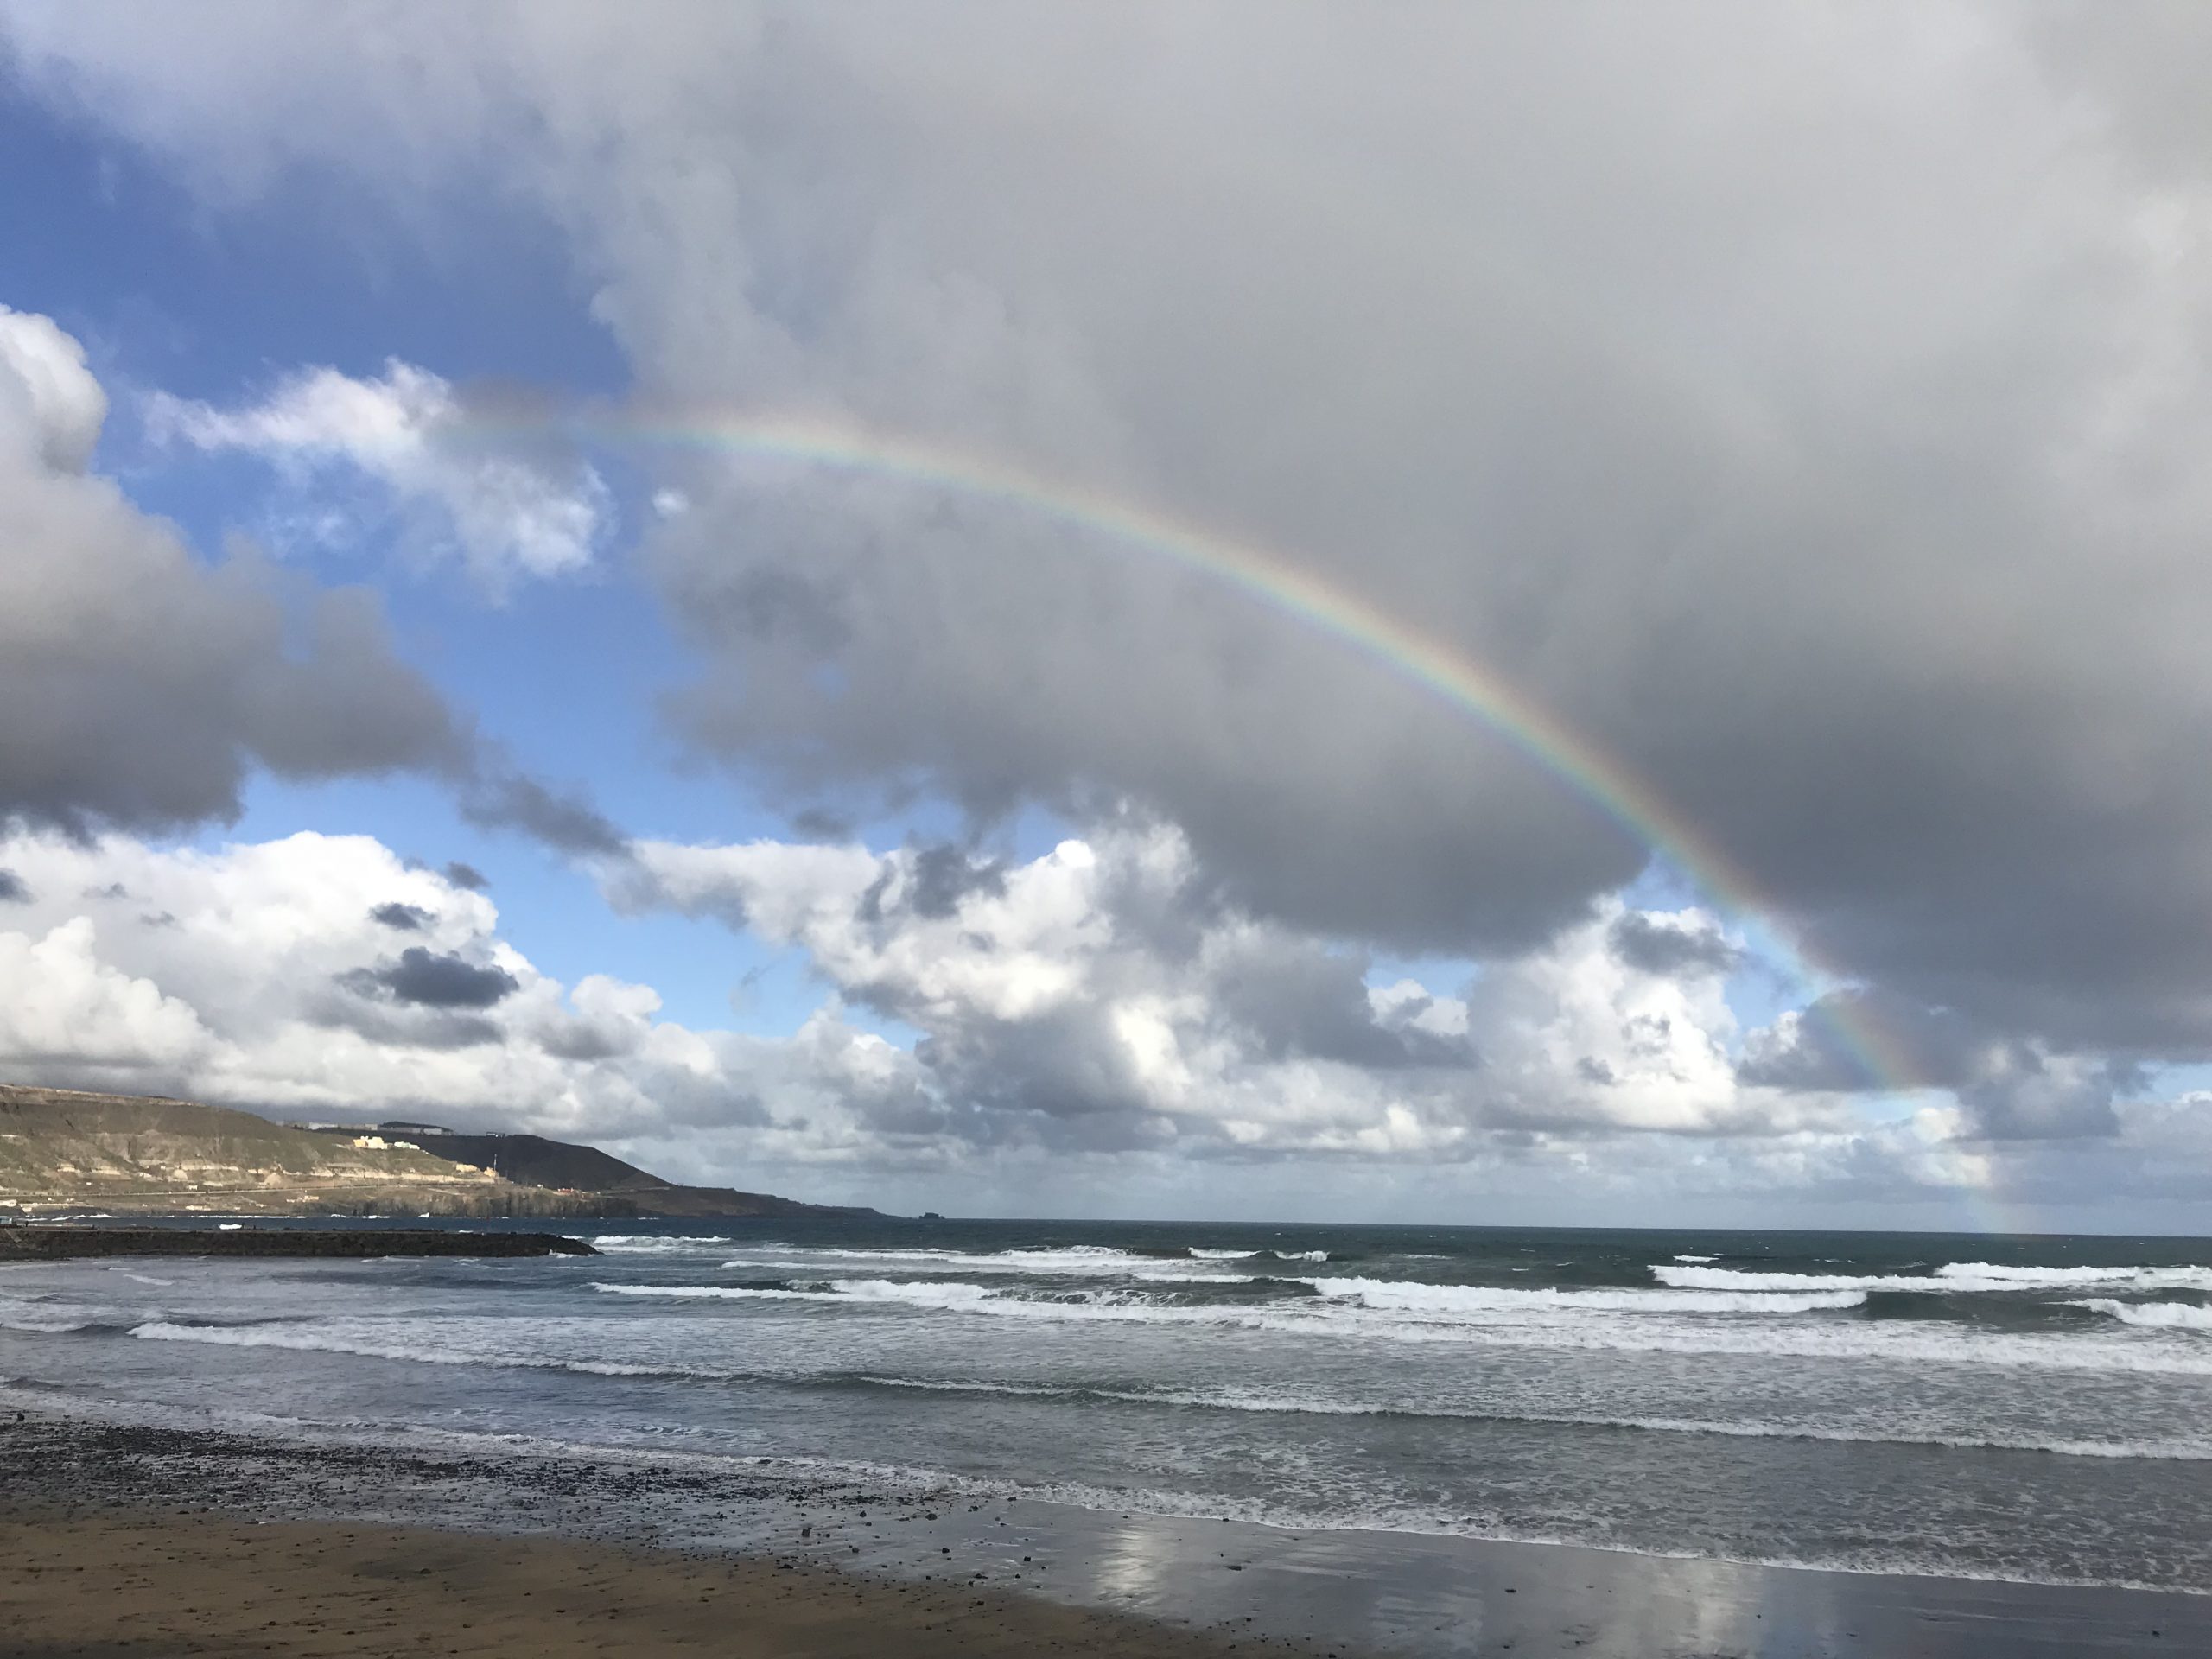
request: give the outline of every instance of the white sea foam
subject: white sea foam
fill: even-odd
[[[1254,1258],[1261,1253],[1256,1250],[1206,1249],[1193,1247],[1188,1252],[1192,1258],[1200,1260],[1243,1260]]]
[[[1272,1252],[1275,1258],[1281,1261],[1310,1262],[1314,1263],[1325,1262],[1330,1260],[1330,1253],[1324,1249],[1318,1249],[1300,1251],[1288,1251],[1277,1249]]]
[[[1713,1313],[1796,1314],[1854,1305],[1862,1293],[1714,1293],[1719,1300],[1665,1308],[1648,1300],[1625,1306],[1599,1300],[1562,1301],[1560,1297],[1662,1298],[1662,1291],[1522,1292],[1473,1287],[1413,1287],[1385,1281],[1333,1281],[1376,1285],[1382,1296],[1424,1290],[1475,1300],[1435,1307],[1376,1306],[1362,1295],[1330,1295],[1265,1303],[1178,1304],[1143,1291],[1106,1287],[1048,1297],[957,1281],[840,1280],[786,1288],[594,1283],[597,1289],[633,1297],[793,1302],[853,1307],[866,1305],[1058,1323],[1122,1323],[1227,1327],[1294,1337],[1575,1351],[1755,1356],[1828,1362],[1854,1360],[2085,1372],[2212,1376],[2212,1346],[2183,1338],[2163,1342],[2151,1332],[2107,1339],[2072,1333],[2004,1332],[1909,1322],[1834,1324],[1795,1319],[1714,1319]]]
[[[591,1281],[591,1289],[609,1294],[673,1300],[728,1300],[793,1295],[800,1293],[779,1288],[677,1285],[657,1285],[597,1281]]]
[[[2196,1265],[2160,1268],[2142,1266],[2059,1268],[2000,1265],[1979,1262],[1949,1263],[1937,1270],[1941,1278],[2031,1288],[2119,1284],[2139,1290],[2168,1289],[2212,1290],[2212,1268]]]
[[[1611,1289],[1559,1290],[1423,1284],[1364,1278],[1313,1278],[1304,1281],[1327,1298],[1354,1298],[1369,1309],[1437,1315],[1490,1315],[1540,1311],[1597,1311],[1627,1313],[1751,1313],[1785,1314],[1840,1309],[1863,1304],[1864,1293],[1847,1288],[1790,1294],[1795,1287],[1756,1291]]]
[[[766,1246],[752,1254],[724,1262],[725,1268],[817,1273],[832,1271],[838,1266],[874,1266],[909,1273],[967,1273],[1013,1274],[1040,1277],[1122,1277],[1139,1267],[1158,1272],[1174,1268],[1175,1257],[1151,1257],[1102,1245],[1016,1249],[981,1253],[938,1249],[883,1249]]]
[[[2065,1268],[2010,1267],[1979,1262],[1948,1263],[1931,1274],[1826,1274],[1726,1269],[1697,1266],[1655,1265],[1649,1269],[1661,1284],[1681,1288],[1788,1291],[1852,1290],[1955,1294],[2018,1292],[2080,1287],[2111,1287],[2142,1290],[2212,1288],[2212,1269],[2197,1267],[2158,1268],[2139,1266]]]
[[[508,1369],[557,1370],[612,1376],[715,1376],[718,1373],[568,1357],[434,1347],[378,1340],[343,1332],[296,1326],[211,1326],[156,1320],[132,1328],[128,1335],[144,1340],[329,1353],[443,1365],[472,1365]]]
[[[1716,1259],[1713,1255],[1683,1253],[1675,1255],[1673,1259],[1677,1262],[1694,1264],[1708,1263]]]
[[[610,1294],[647,1298],[902,1306],[924,1311],[969,1313],[1057,1322],[1095,1320],[1190,1324],[1254,1325],[1257,1304],[1213,1307],[1161,1303],[1150,1293],[1136,1289],[1103,1288],[1045,1296],[1024,1294],[1013,1287],[997,1287],[948,1280],[843,1279],[776,1287],[679,1286],[592,1281],[592,1288]]]
[[[46,1314],[11,1311],[0,1316],[0,1328],[30,1334],[67,1334],[98,1328],[100,1322],[92,1318],[63,1314]]]
[[[1692,1321],[1656,1318],[1594,1319],[1500,1325],[1385,1323],[1356,1332],[1396,1342],[1612,1352],[1649,1352],[1806,1359],[1827,1364],[1860,1360],[1912,1367],[1953,1366],[2063,1372],[2212,1376],[2212,1345],[2184,1340],[2184,1345],[2160,1343],[2151,1333],[2107,1339],[2071,1334],[2004,1333],[1913,1322],[1864,1323]],[[1284,1324],[1293,1316],[1272,1313],[1253,1322],[1264,1328]]]
[[[2169,1302],[2125,1302],[2111,1299],[2090,1299],[2071,1304],[2096,1311],[2132,1325],[2160,1329],[2212,1332],[2212,1306],[2199,1304]]]
[[[1908,1275],[1864,1275],[1752,1271],[1659,1264],[1649,1270],[1662,1285],[1678,1289],[1766,1293],[1807,1292],[1865,1292],[1872,1290],[1959,1290],[1970,1287],[1960,1282]]]
[[[1488,1323],[1595,1314],[1799,1313],[1852,1307],[1865,1300],[1860,1293],[1769,1294],[1616,1289],[1571,1291],[1414,1284],[1369,1279],[1303,1278],[1325,1301],[1309,1310],[1291,1304],[1302,1328],[1362,1312],[1395,1319]],[[1143,1293],[1107,1289],[1039,1298],[1017,1290],[940,1279],[907,1281],[846,1279],[781,1287],[724,1287],[593,1281],[593,1287],[613,1294],[675,1300],[760,1300],[894,1303],[919,1307],[1069,1319],[1104,1317],[1187,1323],[1265,1323],[1265,1303],[1208,1308],[1143,1300]],[[1242,1275],[1160,1275],[1163,1283],[1253,1282]]]
[[[726,1245],[733,1241],[724,1236],[606,1235],[591,1237],[588,1242],[604,1254],[681,1254]]]

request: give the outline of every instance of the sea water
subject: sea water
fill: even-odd
[[[1113,1511],[1236,1518],[1304,1529],[1392,1529],[1850,1569],[2212,1591],[2212,1243],[2200,1240],[1069,1223],[779,1220],[608,1225],[593,1257],[512,1261],[89,1261],[0,1270],[0,1376],[17,1398],[214,1427],[333,1437],[504,1436],[513,1445],[778,1461],[894,1485],[1043,1498]]]

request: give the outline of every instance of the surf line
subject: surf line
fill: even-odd
[[[1928,1088],[1904,1052],[1851,999],[1817,1001],[1821,990],[1852,976],[1813,956],[1783,925],[1781,909],[1731,855],[1637,773],[1486,664],[1269,550],[1150,506],[988,455],[842,418],[793,414],[701,412],[679,420],[642,412],[509,420],[471,417],[460,423],[468,433],[562,437],[574,442],[695,450],[768,460],[877,478],[979,500],[1129,549],[1204,577],[1326,637],[1465,714],[1689,876],[1737,920],[1762,932],[1797,965],[1813,987],[1819,1016],[1857,1063],[1881,1088],[1906,1094]]]

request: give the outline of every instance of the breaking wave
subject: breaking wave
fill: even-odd
[[[1378,1310],[1447,1315],[1560,1310],[1639,1313],[1792,1313],[1833,1310],[1859,1306],[1866,1301],[1864,1292],[1845,1287],[1804,1292],[1796,1287],[1779,1287],[1771,1290],[1525,1289],[1414,1283],[1362,1278],[1316,1278],[1306,1281],[1325,1297],[1357,1299],[1363,1306]]]
[[[720,1236],[671,1236],[655,1235],[601,1235],[589,1237],[589,1241],[600,1252],[613,1254],[673,1254],[686,1253],[733,1243],[730,1238]]]
[[[2101,1298],[2086,1300],[2071,1304],[2095,1311],[2129,1325],[2149,1328],[2212,1332],[2212,1305],[2171,1302],[2127,1302]]]
[[[1367,1279],[1306,1278],[1281,1282],[1303,1286],[1349,1311],[1450,1319],[1567,1313],[1735,1313],[1793,1314],[1856,1306],[1866,1300],[1861,1293],[1835,1292],[1810,1294],[1649,1290],[1560,1290],[1427,1285]],[[764,1300],[893,1303],[927,1308],[1070,1318],[1108,1316],[1231,1321],[1262,1311],[1262,1305],[1195,1306],[1161,1301],[1158,1294],[1135,1290],[1097,1290],[1042,1297],[1012,1288],[944,1280],[840,1279],[825,1281],[734,1286],[681,1285],[593,1281],[594,1290],[621,1295],[676,1300]],[[1263,1282],[1243,1275],[1161,1275],[1165,1285]],[[1328,1314],[1319,1309],[1307,1322]]]
[[[1700,1266],[1654,1265],[1649,1270],[1661,1284],[1678,1288],[1783,1292],[1868,1291],[1954,1294],[2023,1292],[2057,1288],[2108,1287],[2134,1290],[2185,1289],[2212,1290],[2212,1268],[2199,1267],[2159,1268],[2131,1266],[2065,1268],[2009,1267],[1980,1262],[1947,1263],[1931,1274],[1826,1274],[1726,1269]]]

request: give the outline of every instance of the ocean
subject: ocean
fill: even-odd
[[[1232,1519],[1309,1532],[1433,1534],[1860,1571],[2212,1592],[2212,1243],[2202,1240],[1159,1224],[782,1220],[607,1226],[594,1257],[516,1261],[90,1261],[0,1269],[0,1371],[5,1398],[48,1409],[269,1435],[762,1466],[923,1491],[1045,1500],[1103,1512]]]

